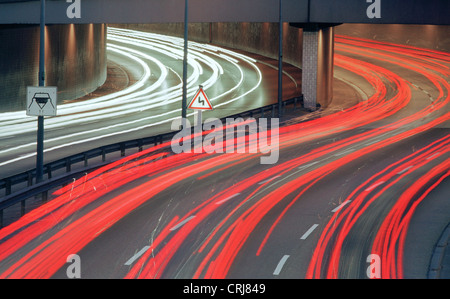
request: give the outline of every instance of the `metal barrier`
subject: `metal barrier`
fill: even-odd
[[[0,190],[4,190],[4,197],[0,199],[0,228],[2,228],[4,223],[4,210],[20,203],[20,216],[24,215],[26,211],[26,201],[32,198],[35,199],[40,198],[43,202],[47,201],[49,190],[66,185],[71,181],[81,177],[96,168],[112,162],[113,161],[107,161],[106,156],[112,153],[120,153],[120,158],[126,156],[126,150],[135,149],[139,152],[146,146],[155,146],[164,142],[172,139],[177,132],[171,132],[145,138],[121,142],[100,147],[67,157],[44,165],[44,175],[48,178],[39,184],[34,184],[36,177],[36,170],[31,170],[15,175],[6,178],[0,179]],[[221,119],[223,123],[228,118],[265,117],[269,111],[271,117],[275,117],[278,110],[278,104],[270,105],[228,116]],[[283,110],[288,105],[292,105],[295,110],[298,105],[302,106],[302,96],[283,101]],[[54,177],[54,172],[65,168],[65,174]],[[83,163],[83,167],[77,170],[73,170],[73,165],[78,163]],[[12,190],[15,185],[24,185],[21,190],[13,192]],[[89,160],[101,157],[101,161],[90,165]]]

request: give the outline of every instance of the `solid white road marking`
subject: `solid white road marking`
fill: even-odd
[[[308,231],[304,233],[304,235],[299,239],[304,240],[318,227],[318,224],[314,224],[309,230],[308,228]]]
[[[280,261],[279,262],[276,268],[273,273],[273,275],[279,275],[279,274],[281,271],[285,263],[290,256],[288,255],[284,255]]]

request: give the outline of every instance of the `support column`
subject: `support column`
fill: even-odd
[[[303,47],[302,70],[302,91],[304,98],[304,108],[311,110],[315,110],[318,103],[321,106],[326,106],[331,102],[333,94],[333,81],[334,31],[333,27],[320,28],[318,25],[312,24],[303,28]]]
[[[310,29],[310,28],[303,30],[303,45],[302,68],[302,89],[304,105],[305,108],[315,110],[317,101],[317,80],[318,76],[317,72],[318,68],[318,52],[319,30],[315,28]]]

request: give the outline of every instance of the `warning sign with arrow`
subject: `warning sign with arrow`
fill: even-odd
[[[189,109],[200,110],[213,110],[213,107],[202,87],[201,85],[200,87],[188,106]]]

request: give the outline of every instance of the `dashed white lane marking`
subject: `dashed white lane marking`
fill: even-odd
[[[261,185],[262,185],[271,181],[281,176],[279,175],[274,177],[273,177],[269,179],[263,181],[258,184]]]
[[[331,211],[334,213],[341,209],[341,208],[351,202],[349,201],[351,200],[347,200],[345,201],[337,207]]]
[[[384,183],[385,183],[384,181],[380,181],[380,182],[374,184],[366,189],[364,190],[366,191],[370,191],[383,184]]]
[[[426,160],[432,159],[434,157],[440,154],[440,152],[438,152],[426,158]]]
[[[299,170],[303,170],[312,166],[320,162],[312,162],[312,163],[298,167]]]
[[[218,202],[216,202],[216,205],[220,205],[240,195],[242,193],[237,193],[233,195],[228,197],[227,198],[222,200]]]
[[[346,150],[340,153],[334,154],[335,157],[337,157],[345,155],[353,151],[353,149],[349,149],[347,150]]]
[[[281,271],[285,263],[290,256],[288,255],[284,255],[280,261],[279,262],[273,273],[273,275],[279,275],[279,274]]]
[[[309,231],[306,231],[300,239],[303,240],[305,240],[318,226],[318,224],[313,224],[315,225],[311,225],[313,226],[307,230]]]
[[[151,246],[145,246],[125,263],[126,266],[128,266],[130,265],[146,252],[150,247]]]
[[[374,140],[366,144],[368,146],[375,144],[381,141],[380,139],[375,139],[377,140]]]
[[[408,167],[407,167],[404,169],[398,172],[397,174],[400,175],[404,173],[413,167],[412,165]]]
[[[193,216],[191,216],[182,221],[171,228],[170,231],[174,231],[181,227],[188,222],[194,218],[195,218],[194,214]]]

